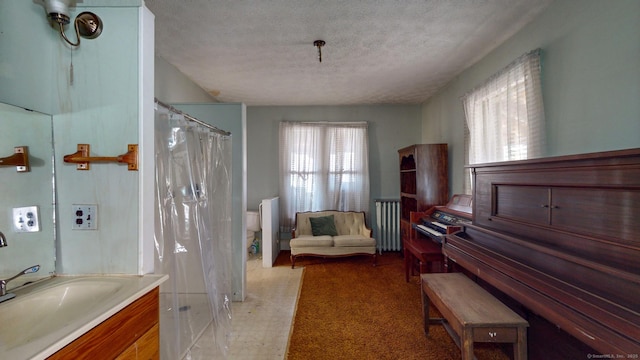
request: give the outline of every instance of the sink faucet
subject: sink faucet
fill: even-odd
[[[7,241],[5,236],[1,231],[0,234],[0,247],[3,247],[8,246]]]
[[[40,265],[35,265],[33,266],[28,268],[22,271],[16,275],[8,279],[4,280],[0,280],[0,297],[7,295],[6,288],[6,286],[8,282],[17,278],[23,275],[24,275],[37,272],[40,269]],[[2,301],[1,299],[0,302]]]

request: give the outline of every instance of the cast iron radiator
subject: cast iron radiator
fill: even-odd
[[[379,254],[383,251],[399,251],[403,248],[401,247],[400,226],[400,203],[399,199],[375,199],[376,211],[376,220],[377,220],[374,237],[376,238]]]

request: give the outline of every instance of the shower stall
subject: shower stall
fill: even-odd
[[[155,119],[156,204],[155,219],[155,272],[170,275],[169,280],[160,287],[160,339],[161,359],[166,360],[186,359],[191,360],[227,357],[231,324],[231,135],[156,100]],[[202,346],[208,347],[204,356]]]

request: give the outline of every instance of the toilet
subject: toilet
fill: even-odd
[[[247,246],[251,247],[255,239],[255,233],[261,230],[261,226],[260,211],[247,211],[246,215],[247,228],[246,232]]]

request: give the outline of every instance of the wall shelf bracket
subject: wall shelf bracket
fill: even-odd
[[[90,144],[77,144],[77,153],[70,154],[64,156],[64,162],[77,164],[77,170],[90,170],[90,162],[106,162],[123,163],[128,165],[128,171],[138,171],[138,144],[129,144],[128,147],[127,153],[112,157],[93,157],[89,156],[90,152]]]
[[[28,151],[28,146],[15,146],[14,149],[14,154],[8,157],[0,158],[0,166],[16,166],[16,172],[30,172],[30,167]]]

